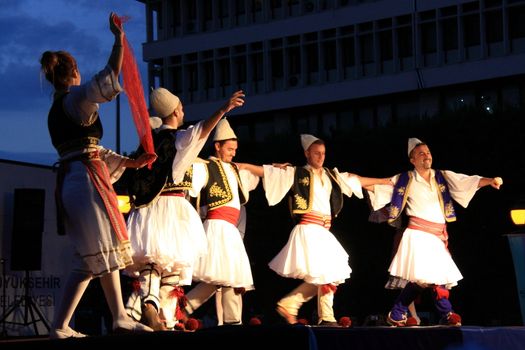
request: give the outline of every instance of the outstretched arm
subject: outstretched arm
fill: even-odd
[[[242,106],[244,103],[244,99],[245,95],[241,89],[232,95],[229,100],[210,117],[203,123],[202,130],[200,137],[200,139],[207,138],[209,134],[217,124],[224,115],[235,108]]]
[[[121,69],[123,60],[123,47],[124,34],[121,21],[115,13],[111,12],[109,19],[110,29],[114,36],[114,42],[111,54],[108,60],[108,64],[111,68],[117,77],[120,73]]]
[[[369,191],[373,191],[374,189],[374,185],[393,185],[391,178],[374,178],[364,177],[357,175],[359,179],[362,187]]]
[[[246,170],[250,172],[254,175],[259,177],[263,177],[264,173],[263,167],[259,165],[256,165],[248,163],[236,163],[238,162],[235,163],[239,169],[240,170]]]
[[[478,188],[484,187],[489,185],[494,188],[498,190],[503,183],[503,181],[501,177],[490,178],[486,178],[484,177],[480,179],[478,186]]]

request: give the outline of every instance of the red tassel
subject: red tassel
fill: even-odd
[[[169,294],[169,298],[181,298],[185,296],[184,289],[178,286],[177,286],[173,288],[173,289]]]
[[[443,299],[443,298],[448,299],[449,297],[449,290],[441,286],[435,286],[434,289],[436,293],[436,300]]]
[[[337,289],[337,286],[336,286],[332,284],[325,284],[321,286],[321,292],[324,296],[324,294],[332,293],[336,294],[335,293]]]
[[[234,293],[238,295],[241,294],[239,295],[244,295],[246,291],[247,290],[243,287],[236,287],[238,288],[234,288]]]
[[[183,288],[179,286],[177,286],[173,288],[173,290],[169,293],[168,297],[171,298],[177,298],[177,304],[175,314],[176,319],[179,320],[183,319],[186,315],[184,310],[186,306],[187,300]]]

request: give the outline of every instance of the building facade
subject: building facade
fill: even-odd
[[[237,89],[246,91],[246,103],[243,108],[235,110],[231,117],[239,137],[262,141],[285,132],[308,132],[329,137],[336,130],[350,130],[355,127],[382,128],[415,118],[433,118],[449,111],[471,106],[482,107],[488,114],[498,109],[523,107],[525,44],[525,0],[487,0],[471,1],[449,0],[225,0],[140,0],[146,7],[147,41],[143,46],[143,58],[148,64],[148,80],[151,87],[164,86],[182,98],[188,121],[205,118]]]

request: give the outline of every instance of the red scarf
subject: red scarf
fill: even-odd
[[[124,35],[123,45],[124,53],[122,67],[123,86],[128,98],[129,103],[134,122],[140,142],[146,153],[155,153],[151,132],[150,133],[149,115],[145,100],[141,78],[133,52],[132,48],[125,36]],[[117,17],[122,23],[126,21],[130,18],[124,17]],[[120,23],[115,23],[121,27],[121,23]],[[150,163],[148,167],[152,167]]]

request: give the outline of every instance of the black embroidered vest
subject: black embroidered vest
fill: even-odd
[[[313,172],[304,167],[296,167],[294,183],[293,183],[290,195],[290,207],[292,215],[304,214],[310,212],[313,204],[313,193],[314,189],[313,182],[314,176]],[[337,180],[334,171],[329,169],[324,168],[332,184],[332,190],[330,194],[330,205],[332,218],[335,218],[341,210],[343,206],[343,196],[341,188]]]
[[[208,206],[208,209],[216,208],[224,205],[233,200],[233,194],[228,182],[226,175],[220,160],[214,158],[210,158],[207,164],[208,180],[206,185],[203,189],[204,195],[202,196],[203,204]],[[237,179],[240,204],[243,205],[248,201],[248,195],[245,196],[239,176],[238,168],[232,163],[229,164],[233,169]]]
[[[166,129],[152,135],[156,153],[158,157],[156,161],[152,164],[152,168],[145,167],[134,170],[133,174],[129,177],[128,188],[128,193],[134,206],[138,208],[143,207],[148,205],[162,193],[177,191],[182,191],[190,189],[192,185],[192,168],[187,170],[181,183],[175,184],[172,177],[172,169],[173,161],[177,152],[175,147],[176,129]],[[140,146],[135,155],[139,156],[145,152]]]
[[[85,126],[80,125],[70,118],[66,113],[63,107],[63,101],[67,93],[56,96],[48,115],[48,128],[53,146],[57,149],[59,155],[62,156],[70,152],[83,149],[89,146],[98,145],[103,135],[103,129],[102,124],[98,116],[93,124]]]

